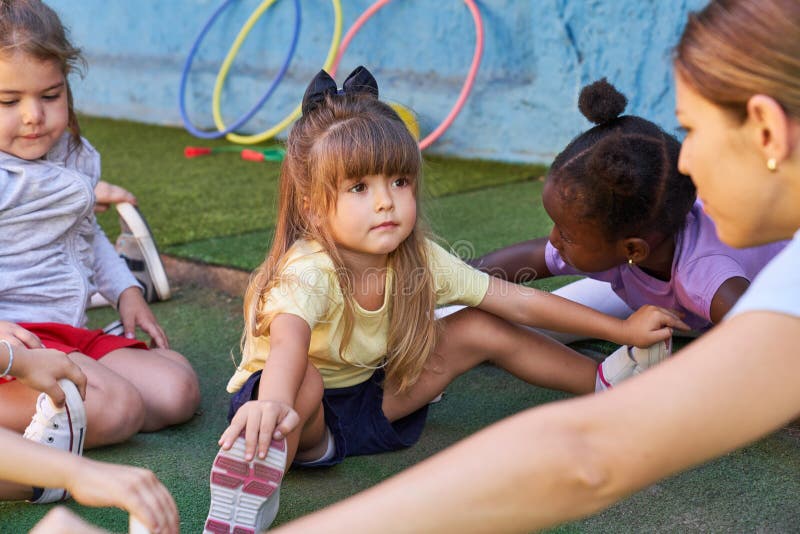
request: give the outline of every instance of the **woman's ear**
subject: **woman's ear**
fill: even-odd
[[[798,140],[797,128],[792,126],[790,119],[780,104],[774,98],[761,94],[756,94],[749,99],[747,105],[747,124],[751,129],[757,149],[761,152],[765,162],[772,160],[778,165],[791,154]]]

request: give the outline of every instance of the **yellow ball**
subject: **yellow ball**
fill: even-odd
[[[414,138],[417,142],[420,138],[420,130],[418,122],[413,112],[408,108],[398,103],[390,102],[389,104],[400,117],[403,121]]]

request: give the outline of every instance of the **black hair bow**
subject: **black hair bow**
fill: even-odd
[[[379,94],[377,82],[371,73],[364,66],[359,66],[349,74],[344,82],[341,90],[338,89],[335,81],[325,70],[321,70],[312,80],[306,90],[302,102],[302,110],[303,116],[315,109],[324,102],[326,95],[349,94],[365,94],[372,95],[377,99]]]

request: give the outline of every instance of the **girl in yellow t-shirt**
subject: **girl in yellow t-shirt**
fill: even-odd
[[[278,489],[287,461],[306,466],[325,466],[340,463],[345,456],[389,451],[409,446],[419,438],[430,402],[456,377],[486,360],[533,384],[579,394],[592,392],[600,382],[614,383],[647,366],[663,349],[673,327],[687,328],[676,316],[658,307],[643,307],[624,322],[562,298],[481,274],[431,241],[418,218],[421,156],[416,142],[394,110],[378,100],[377,81],[361,66],[348,77],[341,90],[324,70],[312,80],[302,101],[303,114],[290,133],[280,181],[280,207],[273,245],[264,263],[255,271],[244,298],[243,360],[227,387],[233,394],[229,427],[223,432],[211,475],[211,506],[206,525],[207,532],[266,529],[277,513]],[[623,348],[600,367],[592,360],[515,323],[584,334],[626,344],[657,348],[637,351]],[[434,321],[435,306],[457,302],[470,307],[440,321]]]

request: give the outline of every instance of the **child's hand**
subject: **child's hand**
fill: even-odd
[[[31,348],[43,348],[42,343],[36,335],[14,323],[6,321],[0,321],[0,339],[4,339],[10,343],[15,347],[19,345]]]
[[[139,287],[133,286],[123,291],[119,299],[118,309],[125,333],[125,337],[132,339],[135,337],[135,331],[137,326],[139,327],[150,336],[158,348],[169,348],[169,343],[166,335],[147,304]]]
[[[123,188],[113,184],[103,181],[99,181],[95,187],[95,203],[94,212],[104,212],[113,204],[125,202],[137,205],[137,198],[130,192]]]
[[[63,406],[65,399],[65,394],[57,382],[60,378],[65,378],[75,383],[81,395],[85,399],[87,378],[78,365],[71,360],[62,352],[55,350],[42,348],[36,349],[29,349],[21,345],[14,345],[14,361],[10,374],[30,388],[48,394],[57,406]]]
[[[644,305],[625,320],[623,322],[622,330],[623,344],[636,346],[643,348],[648,347],[658,342],[671,338],[673,328],[687,331],[691,328],[680,319],[676,313],[666,309],[651,305]]]
[[[233,418],[229,426],[222,435],[218,443],[224,449],[230,449],[234,442],[244,429],[246,442],[245,453],[245,458],[248,462],[253,459],[257,444],[258,456],[262,459],[266,458],[271,439],[281,440],[299,424],[299,414],[289,405],[278,401],[256,400],[248,402],[241,406]]]

